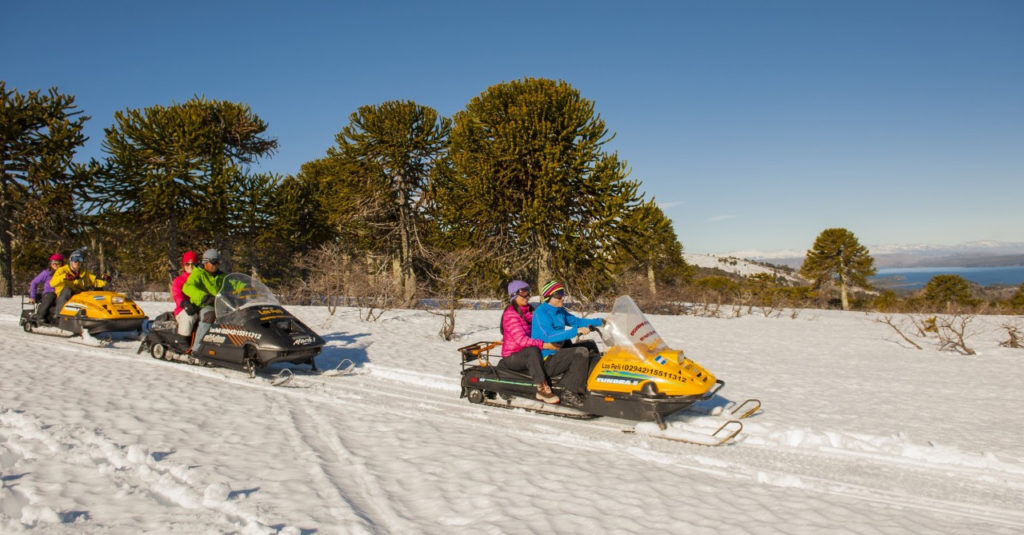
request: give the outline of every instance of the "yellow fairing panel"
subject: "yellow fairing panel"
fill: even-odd
[[[716,378],[701,366],[684,357],[681,362],[676,361],[679,350],[666,350],[650,360],[641,360],[636,358],[633,352],[617,347],[612,347],[605,353],[588,378],[588,390],[592,392],[632,393],[638,391],[648,382],[654,382],[658,393],[673,396],[691,396],[702,395],[715,385]]]
[[[101,291],[88,291],[74,295],[64,306],[59,313],[63,316],[78,316],[84,309],[84,317],[90,319],[140,319],[146,316],[134,302],[123,294],[117,292]]]

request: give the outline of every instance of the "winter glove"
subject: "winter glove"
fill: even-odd
[[[212,294],[206,294],[201,301],[201,305],[205,307],[208,306],[213,306],[215,298]]]
[[[100,279],[106,282],[110,282],[112,279],[113,278],[111,274],[107,274],[101,277],[100,278]]]
[[[77,279],[78,278],[76,274],[70,272],[66,274],[65,279],[65,280],[69,281],[73,281]]]
[[[185,300],[182,304],[183,309],[188,315],[192,316],[196,315],[199,311],[198,307],[189,300]]]
[[[212,311],[208,311],[203,315],[202,320],[203,322],[212,324],[214,322],[215,318],[215,313]]]

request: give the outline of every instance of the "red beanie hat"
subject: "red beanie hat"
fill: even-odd
[[[183,266],[188,263],[192,263],[194,264],[198,263],[198,254],[190,250],[185,252],[182,258],[182,264]]]

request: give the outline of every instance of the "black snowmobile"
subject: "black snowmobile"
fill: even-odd
[[[602,416],[642,421],[653,421],[663,433],[667,428],[665,417],[688,408],[698,402],[711,400],[725,383],[693,361],[685,357],[682,351],[669,348],[630,297],[622,296],[617,299],[600,332],[606,348],[603,354],[591,357],[586,392],[579,407],[552,406],[535,400],[536,386],[528,374],[508,370],[501,358],[491,359],[490,351],[502,342],[479,342],[459,349],[462,359],[462,396],[470,402],[508,408],[518,408],[576,418],[591,418]],[[761,405],[759,400],[749,399],[725,412],[726,420],[715,432],[701,436],[665,433],[659,437],[707,445],[717,445],[727,442],[743,429],[739,420],[757,412]],[[559,377],[551,377],[553,391],[560,394]]]
[[[177,335],[177,324],[171,312],[163,313],[154,320],[152,327],[139,347],[138,352],[149,351],[153,358],[226,367],[246,371],[252,376],[269,365],[280,363],[308,364],[317,372],[315,359],[326,342],[302,322],[285,310],[270,290],[265,285],[245,274],[233,273],[228,275],[215,299],[216,318],[209,332],[203,339],[197,352],[189,354],[195,332],[189,337]]]

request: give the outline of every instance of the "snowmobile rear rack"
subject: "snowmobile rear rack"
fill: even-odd
[[[501,341],[481,341],[462,347],[458,349],[462,357],[463,367],[476,365],[485,366],[489,365],[490,350],[501,345]],[[475,360],[479,362],[471,364],[466,363]]]

